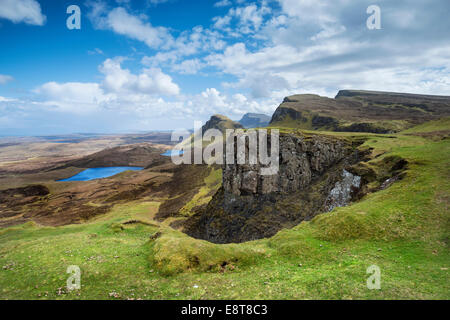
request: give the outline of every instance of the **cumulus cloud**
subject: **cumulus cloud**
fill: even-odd
[[[201,55],[218,52],[226,47],[226,43],[218,32],[206,29],[200,26],[198,26],[183,32],[172,43],[170,50],[166,51],[158,51],[155,55],[143,57],[141,61],[144,65],[152,67],[165,67],[174,72],[178,72],[184,74],[193,74],[195,73],[206,65],[202,60]],[[189,58],[193,56],[198,56],[194,58]]]
[[[304,93],[309,92],[334,96],[339,89],[348,88],[415,92],[419,93],[442,94],[450,91],[448,84],[448,73],[450,61],[446,43],[443,39],[449,39],[449,35],[444,32],[450,28],[450,20],[444,17],[441,10],[429,10],[426,3],[417,0],[409,1],[384,2],[380,4],[384,29],[372,31],[366,28],[366,8],[372,3],[367,0],[356,2],[345,0],[328,1],[322,0],[278,0],[281,10],[271,10],[267,16],[261,14],[254,16],[255,12],[261,11],[265,4],[251,4],[241,8],[232,8],[226,16],[213,18],[216,28],[229,32],[238,31],[242,34],[250,30],[256,32],[247,34],[245,42],[231,43],[220,53],[213,53],[205,58],[206,64],[237,78],[235,83],[225,83],[228,87],[249,90],[254,98],[269,98],[278,92]],[[240,16],[242,21],[234,25],[224,18]],[[435,0],[441,8],[450,8],[450,4],[444,0]],[[242,28],[246,21],[252,21],[253,29]],[[255,47],[248,39],[263,40],[263,42]]]
[[[66,83],[48,82],[35,89],[34,92],[40,95],[44,100],[43,105],[51,106],[55,106],[61,111],[72,113],[82,114],[91,112],[97,109],[100,103],[104,102],[107,98],[97,83],[88,83],[70,82]]]
[[[42,84],[33,91],[38,95],[41,105],[56,107],[58,110],[77,114],[82,114],[91,113],[102,109],[131,110],[128,108],[144,108],[149,104],[160,105],[162,100],[161,96],[177,96],[180,92],[178,85],[173,82],[171,77],[160,70],[156,68],[143,68],[140,73],[134,74],[127,69],[121,67],[122,58],[106,59],[99,68],[103,76],[103,80],[99,83],[91,82],[93,83],[69,82],[65,83],[49,82]]]
[[[101,87],[108,92],[121,93],[128,93],[132,92],[152,95],[156,94],[161,95],[178,95],[180,90],[177,84],[173,82],[172,78],[168,75],[164,73],[158,68],[144,68],[141,73],[136,75],[131,73],[130,70],[121,68],[120,59],[107,59],[100,67],[99,69],[105,76]]]
[[[225,16],[218,16],[213,18],[214,28],[224,31],[234,37],[250,34],[257,32],[263,24],[266,17],[273,11],[270,7],[266,5],[266,1],[262,1],[260,5],[253,3],[247,5],[230,8],[228,12]],[[233,27],[229,26],[233,23],[235,23]]]
[[[168,47],[173,40],[167,28],[163,27],[155,27],[149,22],[145,16],[137,16],[130,14],[124,7],[118,7],[110,10],[106,4],[102,2],[91,2],[87,4],[90,9],[88,16],[93,23],[98,28],[111,30],[118,34],[123,35],[136,40],[141,41],[151,48],[158,48],[164,45]]]
[[[272,112],[276,106],[273,101],[267,100],[261,103],[253,99],[248,98],[242,94],[235,94],[231,95],[222,93],[217,88],[207,88],[199,94],[189,97],[185,102],[186,109],[190,109],[194,117],[190,118],[203,119],[208,118],[215,113],[224,114],[236,119],[248,112]]]
[[[119,34],[125,35],[137,40],[142,41],[150,47],[157,48],[168,41],[171,42],[171,37],[166,28],[162,27],[154,27],[149,23],[144,21],[138,17],[131,15],[123,8],[115,8],[107,15],[107,24],[112,30]]]
[[[100,29],[110,30],[116,33],[144,43],[150,48],[160,50],[155,56],[145,57],[142,61],[148,65],[157,66],[161,63],[168,61],[173,62],[183,57],[206,52],[221,50],[226,46],[226,42],[222,40],[222,35],[215,31],[200,26],[196,26],[189,30],[180,31],[177,36],[172,35],[170,28],[159,26],[153,26],[145,15],[134,15],[130,13],[123,7],[111,8],[105,3],[100,1],[88,2],[89,11],[88,16],[95,26]]]
[[[0,18],[8,19],[14,23],[21,23],[21,22],[32,25],[36,25],[41,26],[45,24],[46,20],[46,16],[42,14],[41,9],[39,2],[32,0],[0,0]]]
[[[188,59],[190,60],[185,60],[178,64],[174,64],[172,67],[172,70],[178,72],[182,74],[195,74],[200,70],[203,68],[204,64],[198,59]]]

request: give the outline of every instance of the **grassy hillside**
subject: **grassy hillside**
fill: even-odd
[[[450,141],[444,138],[434,139],[418,133],[449,130],[448,119],[423,125],[413,130],[393,135],[334,133],[327,134],[349,136],[363,136],[367,138],[362,148],[371,147],[377,161],[394,155],[408,160],[407,176],[384,190],[366,195],[361,201],[319,216],[292,229],[282,231],[272,238],[239,244],[219,245],[193,239],[168,227],[167,223],[156,223],[153,219],[160,202],[134,202],[118,205],[109,213],[86,224],[51,228],[28,224],[0,230],[0,299],[299,299],[450,299],[450,285],[449,278],[450,254],[448,249],[450,233]],[[79,265],[82,272],[82,290],[68,293],[60,289],[64,287],[68,276],[65,269],[70,265]],[[369,290],[366,286],[366,268],[375,264],[381,268],[381,290]],[[207,179],[214,182],[217,173]]]

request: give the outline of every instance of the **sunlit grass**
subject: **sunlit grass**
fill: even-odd
[[[399,156],[409,161],[406,177],[385,190],[370,194],[351,206],[336,209],[288,230],[283,230],[271,238],[241,244],[219,245],[191,238],[164,225],[139,223],[149,221],[159,206],[158,202],[144,201],[118,205],[109,213],[85,224],[53,228],[36,226],[32,223],[0,230],[0,299],[263,299],[450,299],[448,239],[450,235],[449,203],[450,185],[450,144],[448,140],[434,141],[401,133],[396,135],[360,134],[368,139],[362,147],[370,147],[380,157],[372,161],[380,161],[387,156]],[[79,265],[82,271],[82,290],[58,295],[58,288],[64,287],[68,276],[65,269],[70,265]],[[366,268],[374,264],[381,268],[381,290],[369,290],[366,286]],[[215,185],[218,176],[217,172],[207,178],[209,185]],[[358,136],[345,132],[342,136]],[[135,223],[123,224],[131,220],[139,220]]]

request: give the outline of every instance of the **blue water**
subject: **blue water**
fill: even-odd
[[[164,153],[160,155],[167,156],[172,156],[172,154],[175,155],[182,155],[184,153],[183,150],[169,150]]]
[[[100,168],[93,168],[87,169],[81,172],[76,175],[69,178],[57,181],[87,181],[104,178],[110,177],[122,172],[129,170],[136,171],[142,170],[142,167],[102,167]]]

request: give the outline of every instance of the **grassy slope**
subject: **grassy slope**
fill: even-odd
[[[371,124],[373,129],[377,128],[382,129],[386,129],[394,132],[398,132],[403,130],[411,126],[407,121],[403,120],[387,120],[379,121],[367,119],[363,119],[359,121],[355,122],[339,119],[339,125],[342,127],[348,127],[354,124],[359,123],[364,123]],[[313,126],[312,121],[313,114],[311,112],[303,111],[302,114],[306,121],[299,120],[295,120],[288,116],[286,116],[280,121],[276,121],[268,126],[271,127],[297,128],[305,130],[314,130]],[[325,128],[328,130],[334,130],[328,126],[324,126],[320,129]]]
[[[211,172],[208,177],[204,178],[205,186],[201,187],[196,195],[192,199],[192,200],[185,204],[181,209],[179,213],[184,216],[190,216],[193,214],[192,210],[196,207],[209,203],[212,198],[212,195],[220,188],[222,180],[222,172],[220,168],[216,169],[212,168]]]
[[[417,126],[416,127],[405,130],[404,133],[422,133],[426,132],[443,131],[449,131],[450,129],[450,117],[445,117],[447,118],[442,118],[438,120],[430,121]]]
[[[360,299],[364,298],[375,299],[450,299],[449,271],[450,257],[448,246],[450,227],[448,206],[450,197],[449,172],[450,140],[432,141],[423,137],[403,134],[385,136],[365,134],[371,138],[364,145],[375,148],[374,152],[382,157],[393,155],[401,156],[409,161],[407,177],[385,190],[367,196],[360,202],[319,216],[292,229],[282,231],[272,238],[242,244],[218,245],[193,239],[164,225],[148,224],[119,225],[123,221],[145,217],[149,222],[159,203],[132,203],[116,207],[113,212],[87,224],[53,228],[42,228],[30,224],[0,231],[0,298],[63,299],[122,299],[131,298],[154,299],[266,299]],[[79,292],[57,295],[57,289],[65,286],[67,265],[80,265],[82,272],[82,288]],[[366,285],[366,268],[374,264],[381,268],[381,290],[367,290]],[[436,123],[426,130],[433,131],[448,129],[447,123]],[[161,231],[161,237],[150,241],[149,236]]]

